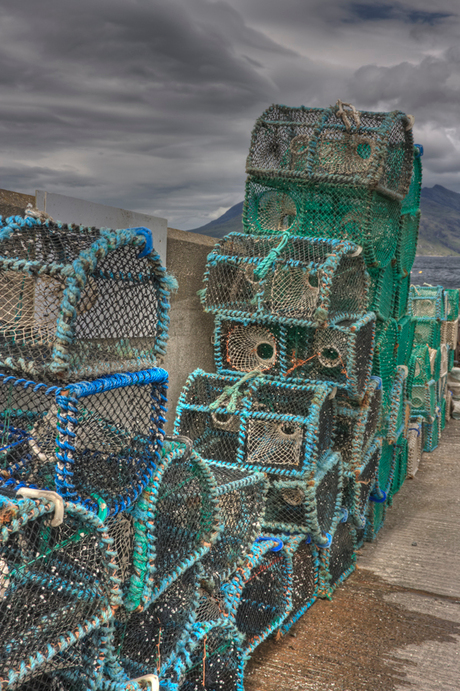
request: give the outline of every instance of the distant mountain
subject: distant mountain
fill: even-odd
[[[417,252],[418,255],[432,255],[437,256],[460,255],[460,194],[447,189],[439,185],[429,188],[422,188],[421,201],[421,208],[422,214]],[[221,238],[229,232],[242,232],[242,215],[243,201],[232,207],[220,217],[201,227],[188,232],[204,234],[216,238]]]

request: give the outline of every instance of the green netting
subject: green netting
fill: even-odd
[[[445,430],[444,429],[446,425],[446,398],[442,398],[440,405],[440,422],[441,430]]]
[[[453,349],[449,349],[448,356],[448,371],[450,372],[453,368],[455,364],[455,350]]]
[[[441,322],[437,320],[429,318],[418,318],[414,320],[414,345],[427,345],[433,348],[438,348],[441,343]]]
[[[407,435],[408,446],[407,469],[407,477],[413,478],[417,472],[423,452],[422,435],[422,431],[423,417],[418,416],[410,418]]]
[[[412,353],[414,334],[414,325],[410,317],[407,315],[398,320],[398,333],[397,342],[398,346],[397,357],[397,365],[408,365]]]
[[[407,382],[409,393],[413,384],[424,384],[431,379],[431,368],[429,347],[425,345],[418,345],[420,346],[415,346],[411,352],[408,366],[409,368],[408,382]]]
[[[437,381],[441,375],[441,362],[442,356],[441,352],[441,347],[437,348],[429,348],[430,363],[431,373],[431,378]]]
[[[389,396],[396,371],[397,355],[398,343],[397,345],[398,331],[398,327],[397,323],[394,319],[390,319],[384,322],[377,322],[376,327],[376,339],[372,371],[372,374],[381,378],[384,390],[383,403],[384,409],[388,409],[389,403]]]
[[[457,320],[459,315],[459,301],[460,289],[445,289],[444,291],[447,298],[447,312],[446,316],[447,320],[451,322]]]
[[[375,312],[378,319],[383,321],[388,319],[393,316],[393,312],[395,305],[395,289],[397,285],[397,274],[395,269],[390,262],[384,269],[369,269],[370,282],[369,301],[369,310]]]
[[[400,203],[383,195],[376,191],[363,188],[349,188],[323,184],[313,185],[304,185],[286,179],[255,178],[250,176],[246,183],[245,201],[243,208],[243,226],[246,233],[254,235],[279,233],[284,230],[290,230],[293,235],[301,236],[350,240],[363,247],[366,262],[369,267],[385,267],[394,255],[399,234],[400,212]]]
[[[414,213],[403,213],[401,216],[399,237],[395,255],[397,271],[403,278],[410,274],[412,268],[416,253],[419,230],[420,219],[421,213],[418,211]]]
[[[436,418],[431,422],[424,419],[422,428],[423,432],[423,451],[429,453],[436,449],[439,443],[439,428],[438,421]]]
[[[386,517],[387,506],[386,502],[379,503],[369,502],[366,520],[366,525],[364,533],[364,540],[367,542],[372,542],[383,525]]]
[[[389,443],[384,439],[382,444],[382,448],[377,478],[377,484],[381,492],[388,492],[390,488],[394,472],[395,456],[395,446]]]
[[[401,489],[407,474],[408,450],[408,444],[407,439],[401,438],[395,450],[395,469],[390,491],[390,499]]]
[[[403,200],[402,207],[403,213],[415,214],[419,209],[420,205],[420,201],[422,178],[422,165],[420,152],[417,147],[414,150],[414,157],[412,177],[408,193]]]
[[[441,320],[446,319],[446,307],[447,299],[444,293],[442,286],[427,286],[411,285],[409,299],[409,313],[412,317],[425,319],[426,318]]]
[[[408,417],[406,418],[407,409],[406,402],[406,380],[408,369],[404,366],[398,366],[390,397],[390,406],[388,418],[387,437],[387,441],[391,444],[396,443],[401,437],[407,425]]]
[[[299,181],[381,189],[385,193],[402,200],[408,193],[413,172],[414,148],[412,131],[409,118],[402,112],[379,113],[344,109],[339,100],[336,105],[325,109],[272,105],[255,122],[245,171],[252,175],[279,178],[289,178]]]
[[[412,407],[412,411],[414,415],[421,415],[427,419],[430,420],[435,417],[437,400],[436,391],[436,383],[433,379],[423,384],[419,383],[413,383],[408,392]]]
[[[401,319],[407,314],[409,294],[410,284],[410,274],[404,278],[398,278],[395,282],[395,295],[393,315],[397,320]]]

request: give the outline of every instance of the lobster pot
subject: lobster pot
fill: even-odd
[[[331,531],[337,520],[342,502],[343,475],[341,454],[331,452],[323,460],[312,475],[304,479],[288,480],[272,477],[267,495],[264,528],[269,531],[292,533],[301,532],[310,534],[315,542],[324,543],[324,535]]]
[[[387,510],[387,502],[378,503],[370,500],[366,518],[366,525],[364,533],[364,541],[369,542],[373,541],[382,527],[385,521]]]
[[[235,319],[228,320],[217,316],[214,337],[214,356],[217,372],[221,374],[249,373],[257,370],[272,377],[280,376],[288,369],[286,364],[285,349],[287,327],[280,324],[273,324],[267,321],[247,321]],[[311,328],[313,334],[315,329]]]
[[[441,406],[441,402],[445,399],[447,392],[447,379],[448,375],[447,374],[444,376],[439,378],[436,382],[436,396],[437,404]]]
[[[422,433],[423,417],[420,416],[410,418],[407,435],[407,478],[414,478],[419,467],[423,452],[423,442]]]
[[[441,323],[439,320],[428,318],[416,318],[414,326],[414,346],[419,345],[427,345],[432,348],[438,348],[441,344]]]
[[[169,668],[160,679],[161,688],[170,691],[221,691],[243,691],[244,661],[244,655],[241,643],[241,635],[235,625],[229,622],[208,622],[194,624],[186,644],[177,654],[175,659]]]
[[[207,465],[191,448],[191,443],[188,439],[186,444],[173,444],[172,448],[168,445],[151,481],[144,491],[132,513],[134,522],[133,568],[128,590],[124,600],[124,606],[129,611],[139,611],[158,598],[164,590],[196,562],[204,558],[218,537],[222,527],[217,484]]]
[[[415,384],[422,385],[431,379],[431,367],[430,350],[427,345],[416,345],[413,349],[410,358],[408,367],[409,371],[407,383],[408,383],[408,390]]]
[[[439,408],[440,410],[440,416],[439,420],[440,424],[440,430],[439,435],[441,439],[441,432],[445,429],[446,423],[446,398],[443,398],[440,402]]]
[[[397,320],[401,319],[407,314],[408,305],[410,282],[410,274],[404,278],[398,277],[395,281],[395,296],[393,314],[392,316]]]
[[[317,598],[318,586],[318,571],[319,567],[318,550],[310,539],[309,543],[305,538],[305,535],[282,536],[286,551],[292,560],[292,607],[281,627],[282,634],[286,634],[294,624],[311,606]]]
[[[388,494],[390,490],[395,470],[396,459],[395,456],[395,446],[389,444],[384,438],[382,442],[382,447],[377,476],[377,480],[376,485],[379,491],[377,491],[376,496],[380,493]]]
[[[242,220],[245,233],[252,235],[270,235],[288,231],[294,236],[299,236],[347,241],[362,246],[365,264],[371,268],[384,268],[394,258],[399,232],[401,202],[383,195],[377,190],[320,183],[311,185],[289,179],[262,177],[249,175],[246,184]]]
[[[128,678],[135,678],[154,672],[160,675],[164,673],[174,659],[176,651],[188,640],[192,627],[196,620],[198,608],[200,591],[199,578],[200,570],[198,565],[194,564],[165,589],[159,597],[142,611],[134,611],[128,616],[119,616],[115,626],[114,648],[117,652],[117,661]]]
[[[395,446],[395,468],[389,498],[391,502],[393,497],[401,488],[407,475],[408,459],[408,440],[405,438],[401,438]]]
[[[254,236],[232,233],[219,242],[208,257],[201,300],[205,310],[222,316],[250,319],[267,319],[275,322],[281,318],[285,323],[318,325],[326,322],[330,323],[365,313],[367,309],[368,279],[360,247],[352,243],[314,238],[295,237],[277,234],[266,236]]]
[[[453,349],[449,348],[448,357],[448,371],[451,372],[454,367],[455,363],[455,355],[456,349]]]
[[[397,323],[394,319],[390,319],[384,322],[378,322],[376,326],[376,333],[374,355],[372,363],[372,374],[379,377],[382,381],[383,391],[383,398],[382,403],[384,411],[388,410],[390,403],[390,394],[396,371],[398,343],[398,327]]]
[[[410,276],[416,253],[418,238],[421,213],[418,209],[415,213],[402,213],[400,221],[400,231],[395,255],[396,263],[396,272],[403,278]]]
[[[409,421],[411,405],[407,400],[406,389],[406,380],[408,372],[408,368],[404,366],[397,366],[396,374],[390,396],[391,401],[388,418],[387,437],[388,444],[395,444],[399,438],[403,435],[407,427]]]
[[[447,300],[442,286],[425,286],[411,285],[410,289],[409,308],[409,315],[416,318],[442,320],[446,320],[446,306]]]
[[[398,277],[395,269],[390,262],[384,269],[373,269],[369,268],[370,284],[368,310],[375,312],[377,319],[383,321],[392,317],[395,307],[395,303],[397,280]]]
[[[91,378],[119,371],[138,371],[155,366],[159,356],[164,355],[168,332],[169,297],[177,282],[166,274],[159,256],[152,248],[151,230],[143,228],[116,230],[89,228],[51,222],[41,223],[37,219],[12,217],[0,223],[0,282],[3,300],[0,312],[0,365],[46,381]]]
[[[402,199],[408,194],[413,173],[414,147],[409,117],[400,111],[388,113],[377,113],[365,111],[345,111],[339,102],[334,106],[325,109],[272,105],[257,119],[251,137],[249,153],[246,164],[246,172],[251,175],[290,179],[298,183],[303,182],[369,189],[377,188],[391,197]]]
[[[350,523],[344,522],[339,522],[332,539],[332,545],[328,548],[319,548],[319,574],[318,597],[330,599],[336,588],[343,583],[354,570],[356,563],[356,532],[354,528]]]
[[[263,521],[267,491],[267,480],[265,475],[261,473],[250,473],[234,466],[224,466],[210,463],[209,468],[213,475],[217,484],[217,495],[220,513],[223,527],[222,531],[208,553],[201,558],[201,564],[206,576],[224,579],[230,576],[237,567],[246,554],[256,538],[260,533]]]
[[[454,352],[457,347],[458,335],[458,318],[453,321],[443,321],[441,324],[441,343],[449,345],[449,346]]]
[[[344,503],[351,517],[351,521],[356,528],[364,528],[367,507],[371,493],[376,482],[382,450],[382,443],[381,439],[376,439],[372,444],[366,455],[363,458],[361,466],[344,474]]]
[[[422,430],[423,446],[423,451],[429,453],[435,450],[439,443],[439,423],[436,415],[430,420],[424,419],[423,424]]]
[[[222,589],[226,597],[230,620],[234,622],[242,636],[242,646],[245,654],[249,654],[273,632],[282,625],[292,606],[292,561],[286,551],[279,548],[283,544],[279,539],[268,540],[264,542],[254,544],[246,555],[243,563],[229,582],[223,584]]]
[[[414,323],[410,317],[407,315],[399,319],[397,323],[398,330],[397,339],[397,365],[409,365],[409,361],[413,350],[414,328]]]
[[[402,203],[402,213],[415,215],[419,210],[420,206],[420,202],[422,179],[422,166],[421,157],[423,150],[419,145],[414,145],[414,153],[413,170],[409,189]]]
[[[441,347],[435,349],[433,348],[429,348],[430,362],[431,378],[438,380],[441,375]]]
[[[446,423],[450,421],[452,417],[452,393],[449,389],[448,391],[447,389],[445,398],[446,404],[446,410],[445,417]]]
[[[423,384],[413,383],[408,393],[411,403],[413,415],[421,415],[428,420],[434,419],[435,415],[437,398],[436,393],[436,383],[433,379]]]
[[[447,321],[452,322],[458,320],[459,314],[459,309],[460,289],[444,289],[445,296],[447,299],[447,308],[446,317]]]
[[[440,349],[441,353],[440,364],[440,378],[447,378],[449,366],[449,346],[443,343],[442,342]]]
[[[342,457],[344,472],[353,471],[361,466],[363,457],[378,430],[381,416],[381,408],[382,392],[381,381],[374,376],[370,381],[361,404],[357,405],[348,399],[341,397],[337,402],[336,425],[334,439],[334,450],[339,451]]]
[[[0,372],[0,407],[2,438],[2,460],[3,475],[12,484],[24,483],[56,491],[65,498],[77,502],[97,513],[101,501],[107,505],[110,517],[128,508],[143,490],[154,471],[162,441],[168,376],[165,370],[155,368],[141,372],[110,375],[90,382],[84,381],[68,385],[65,389],[14,377]]]
[[[60,670],[75,670],[81,657],[85,652],[84,640],[112,617],[112,608],[120,604],[120,596],[116,580],[116,562],[111,547],[112,543],[101,520],[80,505],[65,503],[55,494],[44,496],[38,491],[28,492],[38,499],[0,496],[0,516],[2,527],[0,546],[0,617],[2,624],[0,675],[11,689],[21,688],[27,682],[35,689],[39,688],[39,682],[35,685],[34,677]],[[59,522],[60,506],[64,511],[64,522]]]

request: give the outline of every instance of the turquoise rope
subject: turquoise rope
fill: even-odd
[[[242,378],[233,385],[224,387],[222,394],[212,403],[208,406],[211,411],[216,409],[227,400],[226,410],[230,413],[236,412],[238,399],[242,395],[239,388],[246,382],[255,377],[264,376],[260,370],[254,370],[244,375]]]
[[[254,271],[254,277],[258,280],[262,280],[267,274],[273,262],[277,259],[284,248],[287,244],[291,235],[290,230],[281,231],[283,236],[277,247],[273,248],[266,257]]]

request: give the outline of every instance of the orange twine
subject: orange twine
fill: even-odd
[[[303,365],[315,357],[316,357],[320,354],[319,353],[315,353],[314,355],[309,358],[305,360],[297,360],[295,356],[295,352],[294,350],[291,359],[292,367],[283,375],[286,377],[294,370],[298,367]]]

